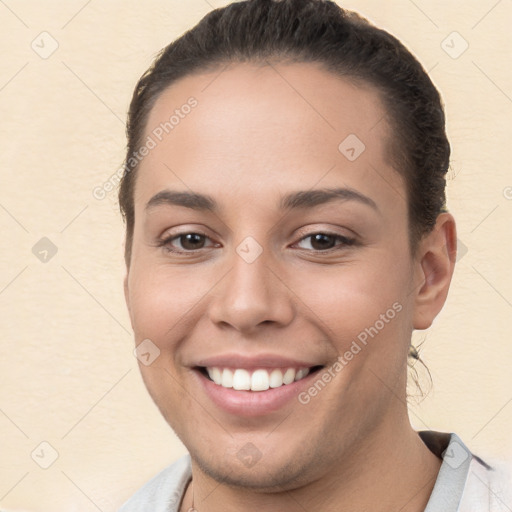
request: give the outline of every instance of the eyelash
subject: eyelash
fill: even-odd
[[[342,243],[328,249],[321,250],[309,249],[300,249],[309,252],[321,254],[329,253],[345,249],[346,247],[356,245],[356,239],[329,232],[320,231],[306,235],[300,239],[297,243],[317,235],[323,235],[334,238],[337,241],[341,241]],[[204,249],[208,249],[206,247],[194,250],[177,250],[171,247],[171,242],[175,240],[190,234],[197,235],[204,237],[209,238],[206,234],[198,232],[190,231],[191,232],[186,232],[174,234],[164,239],[159,240],[156,245],[165,249],[166,252],[177,254],[193,254]]]

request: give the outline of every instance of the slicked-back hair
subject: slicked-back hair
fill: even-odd
[[[405,184],[411,254],[415,251],[418,241],[435,226],[437,216],[445,209],[445,175],[449,167],[450,147],[445,131],[445,115],[440,95],[420,63],[399,40],[355,13],[341,8],[335,2],[324,0],[247,0],[210,11],[198,24],[160,51],[154,62],[137,83],[130,105],[127,123],[127,155],[119,192],[119,205],[126,224],[125,261],[130,264],[134,224],[134,194],[138,165],[129,166],[130,157],[143,143],[149,113],[163,91],[178,80],[194,73],[222,69],[226,64],[248,62],[262,64],[266,62],[317,63],[331,73],[344,79],[374,87],[385,107],[389,130],[385,158],[403,178]]]

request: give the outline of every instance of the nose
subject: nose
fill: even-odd
[[[231,261],[231,269],[225,277],[212,292],[212,299],[209,306],[209,315],[212,322],[223,327],[229,326],[245,334],[254,333],[263,326],[273,324],[279,327],[287,325],[293,320],[295,308],[292,301],[293,293],[286,284],[284,276],[279,275],[276,265],[272,265],[264,251],[258,258],[250,263],[234,251]]]

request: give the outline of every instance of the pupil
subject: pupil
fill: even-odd
[[[182,239],[182,246],[186,249],[198,249],[197,245],[194,245],[194,242],[200,242],[201,240],[202,235],[201,235],[194,233],[190,233],[192,234],[188,234],[183,237],[181,237],[185,239],[185,243],[184,244]],[[189,244],[192,246],[187,247],[187,244]]]
[[[321,234],[317,234],[313,236],[312,246],[315,248],[320,249],[328,249],[332,247],[333,247],[333,241],[331,236],[329,235]],[[315,243],[318,244],[319,242],[319,247],[315,247]]]

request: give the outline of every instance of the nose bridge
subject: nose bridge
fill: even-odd
[[[229,259],[230,271],[211,305],[210,318],[217,323],[225,323],[229,324],[238,330],[252,330],[264,322],[274,322],[282,325],[290,322],[293,315],[293,309],[287,289],[275,275],[276,271],[273,267],[273,259],[269,249],[264,248],[254,237],[245,237],[234,249]]]

